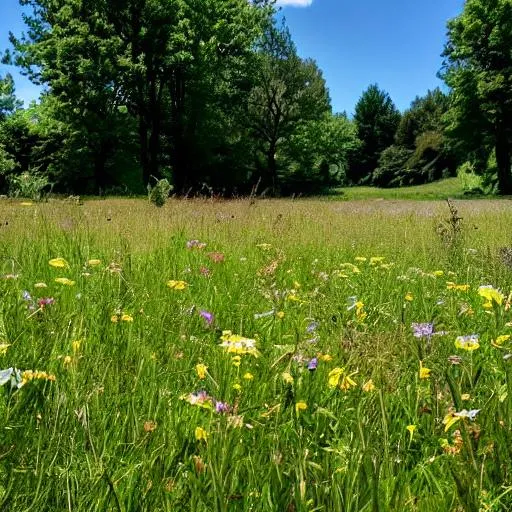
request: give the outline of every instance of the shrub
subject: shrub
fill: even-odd
[[[164,206],[169,195],[173,187],[172,186],[167,179],[162,179],[157,181],[154,187],[148,184],[148,193],[150,202],[154,204],[158,207]]]
[[[12,175],[8,177],[9,185],[9,194],[13,197],[21,197],[36,200],[40,200],[44,190],[51,185],[47,176],[37,173],[24,172],[18,175]]]

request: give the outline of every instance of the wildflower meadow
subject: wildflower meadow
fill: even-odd
[[[279,512],[348,511],[499,511],[512,509],[512,266],[510,229],[512,218],[509,201],[457,201],[448,208],[445,202],[292,200],[228,201],[172,200],[159,209],[138,198],[86,201],[0,202],[0,510],[39,511],[274,511]]]

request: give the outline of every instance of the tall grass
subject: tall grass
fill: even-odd
[[[59,202],[40,204],[0,202],[0,367],[5,383],[0,389],[0,510],[45,511],[232,511],[397,511],[507,510],[512,506],[511,453],[512,396],[508,338],[498,338],[512,333],[508,294],[512,288],[511,270],[499,258],[499,249],[510,244],[509,226],[512,218],[507,201],[456,202],[463,226],[451,235],[444,203],[291,201],[231,202],[172,201],[159,210],[140,200],[107,200],[75,204]],[[434,334],[416,338],[411,323],[434,323]],[[457,349],[456,337],[479,334],[477,349],[472,341]]]

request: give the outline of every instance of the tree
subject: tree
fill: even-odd
[[[451,135],[459,141],[459,150],[477,155],[486,147],[494,147],[497,167],[497,188],[499,194],[512,194],[511,160],[512,156],[512,0],[466,0],[463,13],[448,23],[448,41],[444,50],[445,61],[441,75],[452,90],[452,106],[447,117],[450,123],[448,130]]]
[[[6,118],[6,117],[14,112],[22,106],[22,102],[16,98],[15,94],[15,90],[14,81],[12,75],[8,73],[4,78],[0,78],[0,122]]]
[[[274,192],[278,190],[279,184],[277,154],[281,145],[289,139],[298,123],[320,119],[331,110],[329,95],[321,71],[313,60],[303,60],[298,56],[290,35],[286,28],[280,28],[270,25],[261,42],[259,50],[255,57],[255,84],[250,94],[248,106],[248,122],[254,138],[258,141],[259,149],[265,158],[262,164],[261,180],[264,186],[270,187]]]
[[[381,152],[393,143],[396,130],[400,121],[400,114],[387,92],[380,90],[377,84],[372,84],[364,91],[355,108],[354,120],[356,124],[359,138],[361,142],[360,150],[351,167],[349,178],[355,183],[370,179],[372,173],[377,166]]]

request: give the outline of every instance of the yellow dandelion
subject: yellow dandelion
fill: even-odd
[[[187,288],[188,284],[186,281],[178,280],[170,280],[167,282],[167,286],[172,289],[177,290],[183,290]]]
[[[198,376],[201,380],[206,378],[206,376],[208,368],[205,364],[200,363],[196,365],[195,369]]]
[[[75,281],[68,279],[70,278],[62,277],[58,277],[60,278],[56,278],[55,281],[56,283],[61,284],[65,286],[71,286],[75,285]]]
[[[432,370],[423,366],[422,361],[420,361],[419,376],[420,379],[425,380],[430,378],[431,371]]]
[[[283,372],[281,376],[283,380],[285,383],[290,385],[293,384],[294,380],[293,376],[288,372]]]
[[[411,292],[407,292],[404,298],[405,298],[406,301],[410,302],[414,300],[414,296],[413,295]]]
[[[49,260],[49,265],[55,268],[68,268],[69,266],[68,262],[63,258],[61,257],[57,257],[59,258],[54,258]]]
[[[203,428],[198,426],[199,427],[196,427],[194,432],[195,438],[198,441],[207,441],[208,435],[207,431]]]
[[[304,401],[300,401],[295,404],[295,409],[297,414],[298,414],[302,411],[305,411],[307,408],[308,407],[306,402]]]
[[[134,320],[132,316],[128,314],[124,313],[123,313],[120,318],[120,319],[122,322],[126,322],[130,323]]]
[[[285,312],[281,311],[280,311],[276,313],[276,315],[279,319],[283,319],[285,316]]]
[[[247,372],[243,375],[243,379],[246,380],[248,380],[249,381],[254,379],[254,377],[252,373],[248,372]]]
[[[232,387],[235,391],[240,392],[241,392],[242,388],[241,384],[239,383],[234,383]]]

